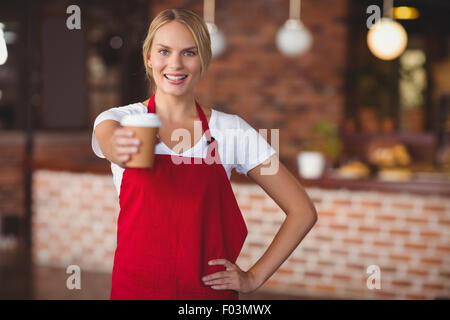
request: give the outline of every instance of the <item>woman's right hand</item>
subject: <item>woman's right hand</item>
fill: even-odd
[[[111,138],[111,155],[112,161],[120,166],[120,167],[125,168],[125,164],[130,160],[132,155],[137,153],[141,142],[138,138],[134,137],[134,132],[122,127],[118,127],[120,128],[115,129]]]

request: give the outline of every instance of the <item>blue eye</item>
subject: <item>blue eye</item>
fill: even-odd
[[[158,52],[162,54],[163,55],[167,55],[165,54],[169,52],[168,51],[164,49],[163,49]]]
[[[195,54],[195,52],[191,51],[186,51],[186,54],[189,56],[194,56]]]

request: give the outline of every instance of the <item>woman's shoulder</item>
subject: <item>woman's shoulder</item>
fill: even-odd
[[[119,114],[131,114],[142,113],[147,112],[147,107],[140,102],[136,102],[134,103],[130,103],[130,104],[113,107],[110,108],[103,111],[102,113]]]
[[[136,102],[116,107],[109,109],[112,110],[121,111],[135,113],[143,113],[148,111],[148,109],[146,105],[145,105],[141,102]]]
[[[120,121],[124,116],[132,114],[139,114],[147,112],[147,107],[140,102],[135,102],[137,103],[132,103],[127,105],[119,106],[110,108],[103,111],[95,118],[94,126],[104,120],[113,120]]]
[[[228,113],[221,111],[220,111],[215,108],[210,108],[211,112],[211,121],[215,127],[226,129],[227,128],[238,128],[240,123],[241,118],[236,114]]]

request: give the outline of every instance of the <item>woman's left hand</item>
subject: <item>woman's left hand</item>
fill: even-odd
[[[245,271],[241,270],[238,266],[225,259],[216,259],[209,262],[210,265],[222,265],[226,267],[226,271],[222,271],[207,275],[202,278],[203,284],[211,286],[212,289],[219,290],[234,290],[243,293],[248,293],[253,291],[257,289],[260,285],[254,275],[249,271]]]

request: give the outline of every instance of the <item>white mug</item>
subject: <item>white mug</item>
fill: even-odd
[[[322,153],[318,152],[310,151],[301,151],[297,156],[297,160],[299,172],[300,176],[307,179],[317,179],[321,177],[323,173],[325,166],[325,159]]]

